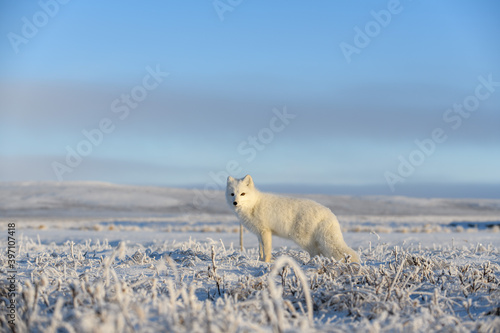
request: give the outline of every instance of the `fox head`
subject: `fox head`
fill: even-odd
[[[230,176],[228,177],[227,181],[226,194],[226,198],[229,205],[236,210],[244,209],[249,207],[253,207],[257,199],[256,195],[257,193],[251,176],[247,175],[242,179],[236,179]]]

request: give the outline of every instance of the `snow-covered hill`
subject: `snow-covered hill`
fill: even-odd
[[[96,222],[108,223],[124,221],[131,223],[148,223],[151,228],[156,221],[156,226],[175,226],[176,222],[196,224],[201,227],[200,223],[219,224],[224,229],[228,222],[236,223],[236,218],[228,208],[222,191],[207,192],[194,189],[181,189],[145,186],[133,186],[94,182],[28,182],[24,183],[0,183],[0,219],[13,218],[21,219],[27,223],[31,222],[56,223],[60,221]],[[371,196],[365,197],[318,195],[300,195],[317,201],[327,206],[337,215],[343,227],[352,230],[365,230],[374,226],[399,229],[421,227],[425,225],[445,225],[464,222],[472,223],[500,221],[500,199],[448,199],[432,198],[428,199],[390,196]],[[157,224],[164,221],[167,225]]]
[[[114,217],[125,216],[155,217],[181,213],[205,213],[226,214],[231,212],[226,205],[223,191],[206,192],[202,190],[167,188],[162,187],[121,185],[98,182],[24,182],[22,183],[0,183],[0,211],[3,216],[32,217],[57,217],[110,216]],[[369,196],[365,197],[320,195],[301,195],[315,200],[329,207],[339,216],[459,216],[469,219],[474,216],[500,216],[500,199],[448,199],[432,198],[428,199],[391,196]]]

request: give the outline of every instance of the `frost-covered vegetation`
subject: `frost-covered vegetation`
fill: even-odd
[[[275,263],[267,264],[257,261],[256,249],[241,251],[221,242],[145,243],[124,242],[113,246],[107,242],[45,243],[25,237],[19,240],[16,332],[235,332],[309,332],[313,331],[404,332],[459,331],[500,332],[500,249],[492,245],[457,246],[453,244],[439,245],[429,248],[411,245],[402,247],[378,243],[360,249],[362,264],[344,264],[322,257],[310,258],[305,251],[282,248],[274,250]],[[7,258],[3,250],[0,256],[1,270],[7,271]],[[0,314],[1,331],[8,331],[5,313]],[[6,286],[0,284],[1,300],[5,300]]]
[[[339,218],[347,244],[360,253],[362,264],[344,264],[320,257],[310,258],[306,252],[278,238],[273,239],[275,262],[267,264],[258,261],[256,236],[246,232],[244,242],[247,250],[241,252],[237,246],[239,223],[227,206],[222,192],[216,192],[201,205],[194,205],[197,191],[84,182],[80,183],[0,183],[0,271],[2,277],[9,271],[7,234],[9,222],[15,225],[16,280],[16,332],[315,332],[500,332],[500,199],[424,199],[400,197],[356,197],[317,195],[309,197],[329,207]],[[11,288],[9,278],[0,278],[0,332],[9,332],[5,306],[12,298],[6,292]]]

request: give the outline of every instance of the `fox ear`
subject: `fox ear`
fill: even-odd
[[[233,182],[235,180],[232,176],[228,176],[227,181],[227,183]]]
[[[254,185],[252,177],[250,175],[246,175],[243,180],[246,185],[248,186],[252,186]]]

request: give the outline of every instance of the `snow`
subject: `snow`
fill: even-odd
[[[500,332],[500,199],[422,199],[403,197],[365,197],[310,195],[306,196],[330,207],[341,223],[346,242],[361,254],[362,264],[342,264],[323,257],[312,257],[289,241],[273,237],[273,264],[258,262],[257,238],[248,232],[244,234],[244,250],[239,247],[239,223],[227,206],[222,192],[201,193],[195,190],[119,185],[95,182],[50,183],[0,183],[0,230],[5,235],[0,238],[0,266],[4,274],[8,271],[7,241],[8,223],[16,223],[17,280],[16,327],[17,332],[156,332],[163,331],[186,332],[312,332],[317,331],[340,332],[414,332],[457,331]],[[7,331],[6,310],[8,282],[3,278],[0,282],[0,328]]]

